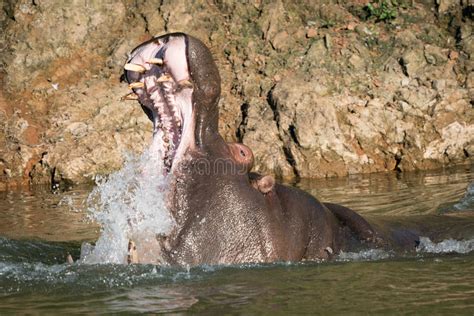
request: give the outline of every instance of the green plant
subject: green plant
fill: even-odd
[[[387,21],[396,18],[399,4],[397,0],[375,0],[365,5],[364,9],[368,14],[367,18],[375,17],[376,21]]]

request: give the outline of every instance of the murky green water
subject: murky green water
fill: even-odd
[[[202,267],[185,270],[147,266],[95,265],[68,265],[64,263],[66,253],[70,252],[77,258],[81,242],[96,240],[99,228],[87,221],[83,203],[91,188],[80,187],[54,195],[45,188],[38,187],[30,191],[0,192],[0,313],[75,313],[162,312],[216,314],[329,314],[333,313],[356,314],[474,314],[474,251],[474,226],[474,215],[472,211],[457,212],[448,217],[466,222],[462,233],[467,239],[462,243],[441,245],[441,250],[449,253],[421,252],[400,257],[389,253],[368,252],[341,256],[336,262],[291,264],[253,265],[234,267]],[[429,222],[437,218],[436,225],[442,225],[438,215],[441,209],[451,209],[452,204],[462,198],[468,184],[474,180],[473,169],[464,167],[453,171],[403,175],[381,174],[328,180],[302,181],[297,185],[323,200],[341,203],[356,209],[369,218],[415,220]]]

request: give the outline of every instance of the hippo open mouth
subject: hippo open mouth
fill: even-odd
[[[175,225],[170,234],[156,236],[154,232],[145,231],[129,244],[130,262],[189,265],[329,259],[341,251],[360,250],[368,244],[376,248],[392,244],[412,249],[418,237],[411,232],[391,233],[386,237],[363,218],[355,212],[341,205],[320,202],[309,194],[298,189],[277,184],[272,176],[250,173],[254,159],[251,150],[243,144],[226,143],[219,133],[218,122],[219,117],[220,75],[211,53],[204,43],[194,37],[180,33],[174,33],[151,39],[134,49],[125,66],[125,74],[133,93],[127,95],[127,99],[139,100],[143,108],[154,124],[154,146],[159,145],[159,158],[163,160],[164,172],[173,174],[166,204],[173,217]]]
[[[133,92],[125,96],[124,99],[137,100],[141,103],[142,107],[154,124],[154,138],[158,140],[158,149],[163,159],[165,172],[169,173],[176,161],[182,157],[186,149],[193,145],[194,139],[193,95],[194,87],[188,66],[187,47],[187,37],[179,33],[162,37],[154,38],[144,43],[133,50],[125,66],[125,76]]]

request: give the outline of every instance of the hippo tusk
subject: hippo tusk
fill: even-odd
[[[332,248],[328,246],[328,247],[325,248],[325,250],[329,255],[333,255],[334,253],[334,252]]]
[[[131,83],[130,83],[128,87],[131,89],[140,88],[144,88],[144,86],[145,86],[143,82],[133,82]]]
[[[68,253],[66,259],[66,263],[69,264],[73,264],[74,262],[74,261],[70,253]]]
[[[149,64],[152,64],[161,66],[161,64],[162,66],[164,62],[163,61],[161,58],[152,58],[146,62]]]
[[[124,65],[124,69],[130,71],[139,72],[137,73],[142,73],[146,71],[146,68],[144,66],[136,64],[128,63]]]
[[[179,88],[183,89],[184,88],[193,88],[193,83],[190,81],[186,79],[182,80],[181,79],[178,83]]]
[[[130,93],[124,96],[119,100],[123,101],[133,100],[137,100],[139,99],[137,95],[136,94],[132,92],[133,93]]]
[[[134,264],[138,263],[138,255],[136,245],[132,240],[129,240],[128,249],[127,263],[130,264]]]
[[[173,81],[172,77],[168,74],[165,74],[163,75],[156,80],[157,83],[164,82],[168,82]]]

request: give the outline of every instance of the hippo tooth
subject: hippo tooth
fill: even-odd
[[[190,81],[186,79],[182,80],[181,79],[178,83],[179,88],[183,89],[186,88],[193,88],[193,83]]]
[[[73,258],[72,258],[71,254],[68,253],[66,259],[67,264],[73,264],[74,262]]]
[[[145,86],[143,82],[133,82],[131,83],[130,83],[128,87],[131,89],[138,88],[144,88],[144,86]]]
[[[121,101],[130,100],[138,100],[138,96],[134,93],[130,93],[126,95],[121,98]]]
[[[160,58],[152,58],[146,62],[149,64],[152,64],[161,66],[162,64],[163,66],[163,60]]]
[[[127,263],[130,264],[138,263],[138,256],[137,249],[135,243],[131,240],[129,240],[128,250],[129,252],[127,258]]]
[[[139,72],[137,73],[142,73],[146,71],[146,68],[141,65],[131,63],[127,63],[126,65],[125,63],[124,69],[130,71]]]
[[[173,81],[172,77],[168,74],[165,74],[163,75],[156,80],[157,83],[164,82],[168,82]]]
[[[328,247],[325,248],[326,251],[331,255],[334,253],[332,248],[328,246]]]

